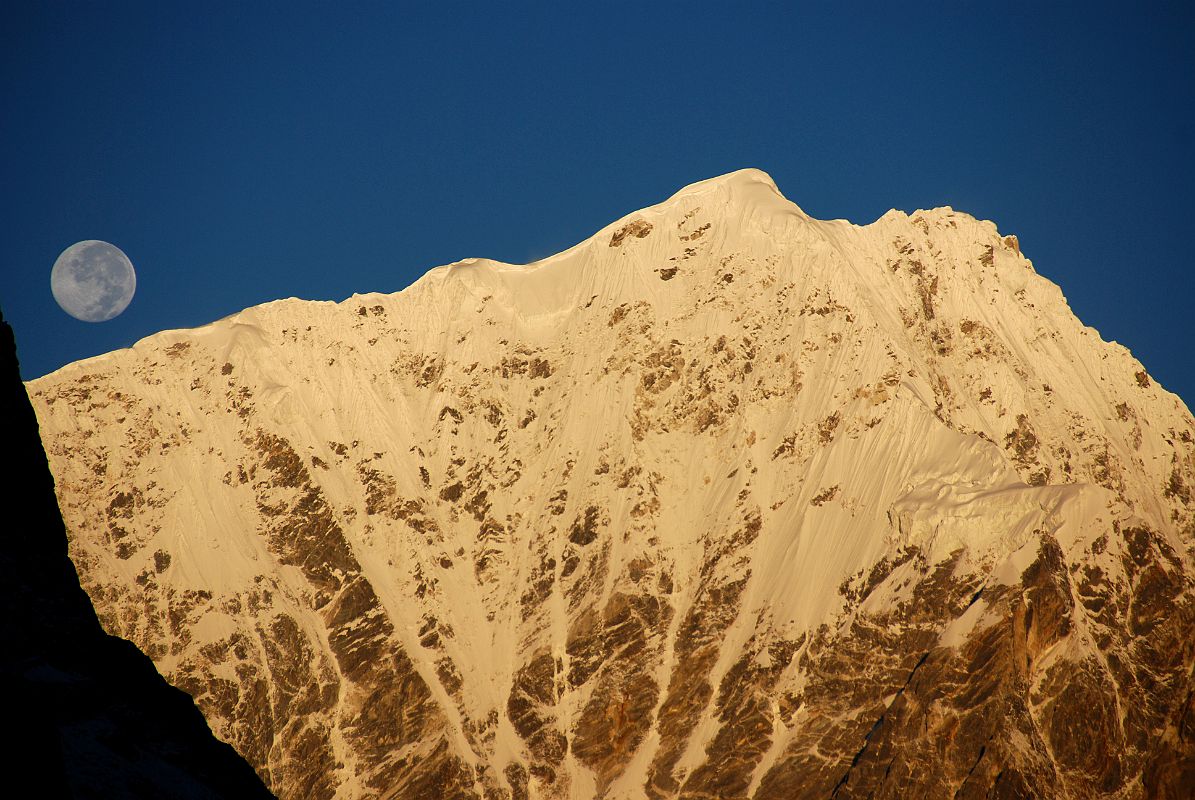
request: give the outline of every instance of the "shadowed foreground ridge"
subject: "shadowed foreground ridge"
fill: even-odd
[[[4,503],[10,514],[0,558],[0,642],[0,674],[7,692],[10,741],[6,748],[6,761],[24,777],[31,796],[47,798],[272,798],[248,764],[231,747],[216,740],[190,697],[166,683],[148,658],[128,641],[104,634],[67,554],[67,542],[34,415],[20,379],[12,328],[0,318],[0,373],[3,383],[0,417],[4,424],[8,476],[4,486]]]
[[[667,201],[621,218],[566,252],[526,266],[472,258],[432,270],[405,291],[332,303],[284,300],[252,308],[200,329],[159,333],[127,349],[74,364],[30,384],[81,581],[106,629],[135,641],[282,798],[673,800],[835,798],[1190,798],[1195,781],[1195,421],[1181,400],[1158,386],[1130,353],[1077,321],[1058,287],[1038,275],[1013,236],[953,209],[888,213],[868,226],[809,218],[756,169],[687,186]]]

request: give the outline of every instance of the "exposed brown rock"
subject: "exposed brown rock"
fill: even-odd
[[[609,245],[611,247],[619,247],[627,237],[643,238],[650,234],[652,229],[652,225],[644,220],[633,220],[617,230],[612,236]]]

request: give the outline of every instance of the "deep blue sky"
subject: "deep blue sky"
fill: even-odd
[[[814,216],[868,223],[887,210],[952,205],[1015,233],[1040,272],[1060,284],[1080,319],[1130,348],[1160,382],[1195,405],[1195,269],[1195,10],[1190,2],[1159,6],[1076,4],[1068,9],[957,4],[820,4],[816,10],[792,11],[790,2],[732,11],[722,4],[547,4],[512,11],[437,3],[432,11],[364,3],[60,3],[17,0],[0,8],[0,218],[6,243],[0,261],[0,308],[15,327],[24,377],[33,378],[72,360],[121,347],[161,329],[201,325],[253,304],[285,296],[340,300],[356,291],[396,291],[433,266],[474,255],[522,263],[563,249],[624,213],[658,201],[687,183],[750,165],[769,171],[785,194]],[[88,237],[111,241],[126,251],[138,269],[138,295],[121,318],[98,325],[75,321],[57,308],[49,291],[49,270],[61,249]]]

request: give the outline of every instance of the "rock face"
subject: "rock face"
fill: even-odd
[[[1123,349],[1075,320],[1058,288],[1036,274],[1014,238],[952,209],[886,215],[867,227],[810,219],[758,171],[747,170],[693,185],[556,256],[524,267],[472,259],[433,270],[406,291],[329,303],[285,300],[250,309],[201,329],[161,333],[125,350],[72,365],[30,384],[80,575],[107,629],[137,643],[282,798],[380,797],[419,798],[1190,797],[1195,781],[1195,419]]]
[[[105,634],[69,560],[66,537],[34,414],[20,380],[11,328],[0,317],[0,417],[4,422],[7,468],[2,497],[9,512],[0,562],[0,678],[6,691],[6,714],[10,731],[4,752],[10,771],[24,776],[29,796],[48,798],[272,798],[248,764],[229,746],[216,740],[189,696],[165,683],[150,661],[130,643]]]

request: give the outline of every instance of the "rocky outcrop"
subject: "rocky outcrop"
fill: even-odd
[[[228,745],[217,741],[189,696],[164,682],[151,661],[127,641],[105,634],[67,556],[67,541],[33,411],[21,383],[12,329],[0,318],[0,368],[4,382],[0,402],[0,419],[4,420],[9,468],[4,486],[4,504],[10,511],[4,546],[0,551],[0,674],[8,694],[6,761],[11,767],[10,785],[24,784],[31,796],[118,798],[167,797],[189,798],[272,797],[245,761]]]
[[[1122,348],[1098,339],[996,226],[948,209],[888,214],[867,227],[813,220],[783,198],[765,174],[750,170],[688,187],[666,202],[619,220],[563,254],[523,267],[473,259],[434,270],[403,293],[352,298],[340,304],[282,300],[192,331],[167,332],[30,383],[80,576],[106,628],[137,643],[281,797],[522,798],[1185,797],[1195,775],[1195,572],[1195,419]]]

